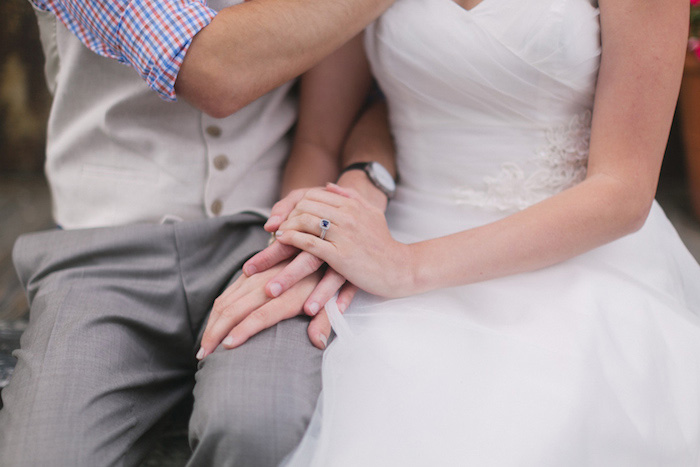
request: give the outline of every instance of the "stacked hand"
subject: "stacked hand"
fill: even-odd
[[[338,308],[343,311],[347,308],[359,287],[371,293],[388,297],[402,296],[410,292],[410,282],[402,272],[410,270],[411,261],[409,247],[392,239],[387,226],[383,211],[367,202],[355,191],[330,184],[325,188],[295,190],[274,206],[265,229],[275,233],[278,240],[245,263],[242,275],[216,300],[202,340],[202,348],[198,354],[200,359],[211,353],[220,343],[226,348],[233,348],[242,344],[253,335],[279,322],[304,312],[313,317],[308,329],[309,338],[317,348],[325,348],[331,325],[322,306],[338,291]],[[331,225],[324,239],[319,238],[321,219],[330,219]],[[321,267],[325,261],[330,265],[322,276]]]
[[[322,306],[339,290],[338,305],[341,311],[345,310],[351,301],[357,289],[346,282],[344,278],[331,269],[327,269],[323,276],[319,270],[324,263],[319,259],[294,247],[275,242],[244,265],[243,274],[216,299],[203,336],[197,358],[201,360],[214,351],[219,344],[230,350],[242,344],[253,335],[286,319],[305,313],[313,317],[307,331],[310,340],[318,348],[325,349],[331,329],[330,323]],[[295,190],[273,207],[270,218],[265,226],[266,231],[275,232],[308,190]]]
[[[255,334],[284,320],[300,314],[304,302],[320,280],[320,273],[311,274],[299,281],[278,297],[270,298],[264,292],[264,286],[274,275],[282,270],[290,262],[286,261],[252,277],[242,275],[216,299],[205,330],[197,357],[201,360],[214,351],[219,344],[230,350],[242,344]],[[319,313],[310,323],[308,329],[309,338],[316,347],[324,349],[331,329],[325,313]]]

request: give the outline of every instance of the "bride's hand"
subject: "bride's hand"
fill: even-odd
[[[280,243],[301,249],[322,259],[356,286],[368,292],[385,297],[405,296],[412,293],[413,269],[410,246],[396,241],[391,237],[383,211],[373,206],[352,190],[329,184],[325,190],[309,190],[288,217],[279,227],[277,239]],[[320,239],[322,219],[330,220],[330,225],[324,239]]]
[[[324,261],[307,252],[301,251],[295,247],[275,242],[255,255],[244,264],[243,269],[244,274],[249,277],[268,270],[284,261],[293,258],[290,262],[267,282],[264,288],[266,295],[271,298],[278,297],[306,277],[314,273],[323,265]],[[348,308],[358,288],[346,282],[345,278],[329,267],[323,277],[304,304],[303,309],[307,315],[315,316],[330,299],[338,292],[337,304],[341,312]],[[275,232],[311,188],[295,189],[275,204],[272,208],[270,217],[263,227],[269,232]]]

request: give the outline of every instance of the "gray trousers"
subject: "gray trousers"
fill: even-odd
[[[321,386],[320,372],[322,353],[311,345],[306,335],[307,318],[297,316],[257,335],[237,350],[218,350],[198,366],[194,356],[198,347],[198,336],[212,304],[250,254],[264,246],[267,235],[260,227],[260,217],[244,214],[219,219],[162,225],[137,225],[112,228],[43,232],[21,236],[14,249],[15,264],[30,301],[30,322],[16,354],[18,362],[9,385],[2,392],[4,406],[0,413],[0,464],[4,467],[138,465],[148,452],[153,434],[169,410],[194,393],[194,408],[190,423],[190,439],[193,450],[191,466],[273,466],[299,443],[313,410]]]

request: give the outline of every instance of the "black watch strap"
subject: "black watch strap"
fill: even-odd
[[[340,176],[349,171],[354,170],[362,170],[367,176],[374,186],[381,191],[390,199],[395,195],[395,180],[392,178],[390,186],[386,186],[387,182],[383,182],[378,179],[377,174],[373,173],[372,165],[379,166],[380,170],[385,173],[385,177],[391,177],[387,170],[377,162],[357,162],[348,166],[341,171]]]
[[[356,162],[346,167],[341,171],[340,175],[352,170],[361,170],[366,171],[366,167],[368,166],[369,162]]]

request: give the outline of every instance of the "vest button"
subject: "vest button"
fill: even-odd
[[[220,200],[216,200],[211,204],[210,209],[213,215],[217,216],[221,213],[223,205],[223,204]]]
[[[216,169],[222,171],[226,169],[228,167],[229,163],[229,159],[224,155],[217,155],[213,160],[213,164]]]
[[[221,136],[222,132],[221,128],[219,126],[213,125],[209,125],[205,130],[205,131],[209,136],[217,138]]]

